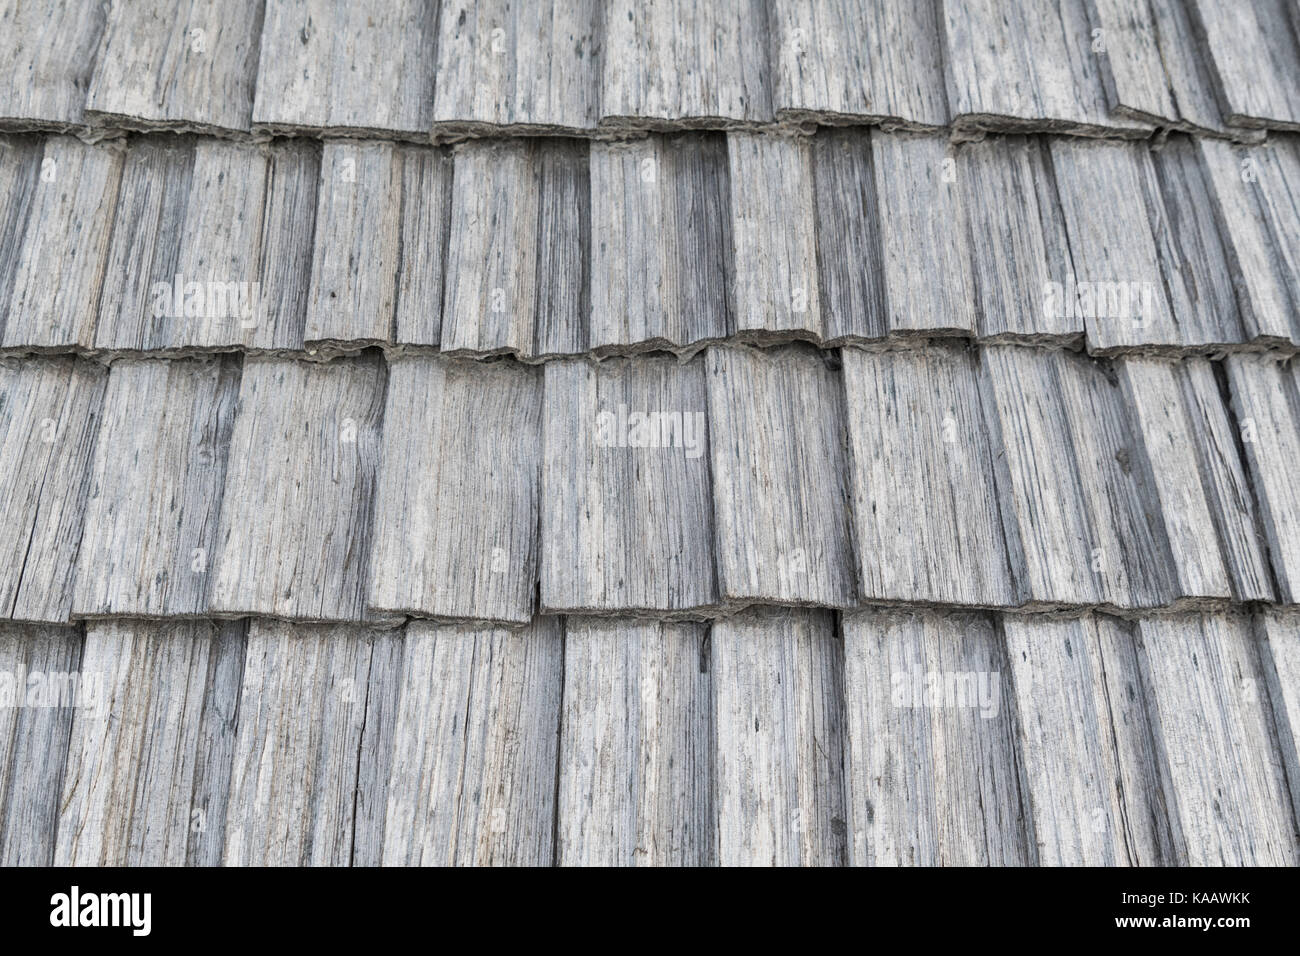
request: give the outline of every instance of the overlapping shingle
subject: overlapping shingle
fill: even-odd
[[[1300,27],[1300,15],[1289,0],[1257,0],[1244,4],[1225,4],[1211,0],[1191,0],[1190,10],[1194,19],[1194,27],[1203,38],[1213,65],[1212,75],[1220,108],[1227,122],[1248,127],[1300,128],[1300,43],[1296,40]]]
[[[16,128],[66,128],[82,123],[88,82],[96,61],[95,54],[104,28],[107,5],[100,0],[54,0],[44,3],[30,3],[23,0],[8,0],[0,6],[0,125]]]

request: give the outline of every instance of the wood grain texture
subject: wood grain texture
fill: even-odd
[[[546,363],[541,514],[541,604],[547,611],[636,611],[677,612],[714,606],[719,598],[714,552],[713,491],[709,475],[706,375],[703,356],[682,364],[672,357],[645,356],[627,360],[613,359],[597,364],[581,360]]]
[[[1262,608],[1255,615],[1255,632],[1260,643],[1259,652],[1260,663],[1265,675],[1275,728],[1289,787],[1293,811],[1300,821],[1300,796],[1293,782],[1300,778],[1300,612],[1295,609]]]
[[[44,142],[44,148],[11,283],[6,283],[8,306],[0,348],[89,348],[94,342],[95,304],[99,299],[124,159],[122,150],[109,146],[91,146],[69,136],[50,136]]]
[[[254,128],[289,133],[325,131],[424,138],[432,121],[438,5],[426,0],[402,0],[372,7],[319,0],[266,0],[264,23],[260,24],[260,55],[257,66],[256,96],[251,107]]]
[[[104,31],[88,86],[85,113],[90,123],[148,129],[195,129],[205,131],[247,131],[250,125],[264,0],[109,0]]]
[[[1216,94],[1225,119],[1234,125],[1259,128],[1300,129],[1300,44],[1297,40],[1300,16],[1288,0],[1256,0],[1248,4],[1226,5],[1209,0],[1191,0],[1189,7],[1197,31],[1212,63]]]
[[[955,152],[956,165],[953,169],[967,219],[972,284],[976,303],[975,331],[982,341],[1017,341],[1038,344],[1075,344],[1083,335],[1083,318],[1075,310],[1052,307],[1048,283],[1065,283],[1074,272],[1063,214],[1045,141],[1039,137],[997,136],[964,146]]]
[[[52,866],[61,790],[74,714],[80,706],[97,704],[98,683],[84,683],[80,665],[83,640],[78,628],[19,625],[0,623],[0,748],[0,866]]]
[[[1282,364],[1268,354],[1229,355],[1225,360],[1235,420],[1262,522],[1271,566],[1276,578],[1279,602],[1300,605],[1300,490],[1294,480],[1295,463],[1300,460],[1300,376],[1294,363]]]
[[[400,344],[409,343],[435,345],[440,342],[442,325],[442,305],[446,282],[445,267],[448,253],[453,165],[449,151],[409,146],[397,148],[397,159],[401,169],[401,260],[396,277],[395,341]]]
[[[72,611],[79,616],[128,615],[134,617],[194,616],[204,614],[239,384],[238,362],[228,358],[217,360],[124,360],[113,365],[107,384],[80,547]]]
[[[912,126],[943,127],[949,122],[945,85],[939,5],[932,0],[903,4],[880,0],[861,3],[820,0],[811,3],[777,0],[768,11],[773,40],[773,100],[778,117],[825,122],[861,121],[875,119]]]
[[[539,208],[537,262],[537,294],[533,344],[524,354],[529,359],[586,352],[589,340],[590,291],[591,199],[588,143],[578,140],[541,141],[538,148]]]
[[[422,356],[394,359],[390,365],[371,559],[369,605],[376,610],[442,618],[461,618],[525,624],[532,619],[537,587],[537,520],[541,467],[541,371],[514,363],[482,364]]]
[[[1173,617],[1156,616],[1142,619],[1137,626],[1150,713],[1164,757],[1160,762],[1181,863],[1193,866],[1296,866],[1300,856],[1291,801],[1259,653],[1261,649],[1247,614],[1233,612]]]
[[[558,803],[557,866],[698,866],[710,863],[714,831],[711,801],[712,703],[706,632],[702,625],[570,620],[566,628],[564,652],[564,698],[560,729]]]
[[[851,485],[846,448],[846,406],[841,378],[817,351],[803,345],[771,350],[716,346],[706,353],[708,413],[720,590],[723,601],[849,606],[856,602],[856,573],[851,536]]]
[[[372,651],[386,643],[401,640],[394,632],[371,631],[353,626],[306,626],[254,620],[249,630],[228,800],[223,861],[226,866],[267,866],[348,865],[353,859],[359,760],[369,706]]]
[[[878,199],[888,331],[893,335],[926,334],[970,334],[975,327],[975,304],[969,253],[966,246],[962,192],[949,175],[956,167],[946,138],[940,135],[871,133],[871,144]]]
[[[727,145],[723,135],[704,133],[669,137],[656,135],[624,143],[592,143],[590,151],[591,257],[591,305],[588,346],[599,354],[646,348],[684,349],[727,337],[732,327],[729,272],[732,259],[730,193]]]
[[[564,663],[563,634],[558,618],[539,617],[524,630],[440,626],[416,621],[408,624],[387,809],[383,859],[384,865],[483,865],[548,866],[553,862],[557,759]]]
[[[728,134],[732,221],[731,234],[734,245],[733,299],[737,334],[762,341],[794,335],[819,341],[824,337],[818,284],[814,188],[810,142],[807,137],[735,132]]]
[[[1013,581],[981,402],[978,361],[966,350],[936,346],[926,350],[870,352],[848,347],[842,352],[854,501],[852,506],[863,599],[1005,607],[1020,603],[1017,582]]]
[[[1017,746],[1015,699],[1004,643],[989,616],[932,612],[871,611],[845,615],[842,625],[845,667],[845,770],[849,832],[849,862],[854,865],[990,866],[1027,865],[1034,861],[1028,809]]]
[[[243,625],[236,623],[113,623],[88,627],[82,663],[83,672],[102,681],[101,698],[95,707],[76,710],[62,792],[55,860],[57,866],[175,866],[219,862],[244,650]]]
[[[8,0],[0,8],[0,125],[21,128],[64,128],[82,123],[87,87],[105,22],[106,5],[100,0],[54,0],[42,3]]]
[[[317,621],[354,621],[362,618],[368,589],[366,578],[384,396],[385,367],[376,354],[319,364],[250,357],[245,361],[223,495],[223,504],[214,556],[209,611],[219,614],[252,614]]]
[[[81,360],[32,358],[24,361],[0,360],[0,480],[0,511],[5,517],[4,545],[0,547],[0,618],[59,623],[67,621],[72,601],[72,584],[106,376],[104,368]]]
[[[651,3],[615,0],[606,8],[601,100],[602,124],[638,128],[718,127],[772,120],[769,61],[768,8],[757,0],[725,4],[699,4],[689,0],[657,0]]]
[[[1147,866],[1176,864],[1177,860],[1163,788],[1156,772],[1157,749],[1142,688],[1136,644],[1128,625],[1100,614],[1074,619],[1005,615],[1003,625],[1017,707],[1021,754],[1039,865]]]
[[[848,854],[843,766],[843,724],[844,646],[826,612],[755,610],[716,622],[708,638],[716,740],[713,781],[717,827],[716,862],[722,866],[812,866],[843,865]]]
[[[41,161],[42,140],[36,136],[23,135],[19,136],[0,136],[0,288],[10,292],[0,292],[0,331],[3,331],[16,274],[19,268],[24,235],[29,222],[29,213],[37,191]]]
[[[437,49],[437,82],[433,106],[435,131],[495,131],[515,133],[592,130],[599,118],[597,100],[602,71],[603,4],[594,0],[540,2],[520,5],[505,0],[471,3],[460,0],[442,0]]]

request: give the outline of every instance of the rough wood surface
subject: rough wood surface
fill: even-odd
[[[4,285],[9,300],[0,348],[32,347],[43,348],[91,347],[94,343],[95,305],[99,298],[124,160],[122,149],[105,146],[90,146],[70,136],[47,137],[20,247],[11,282]]]
[[[1260,642],[1259,657],[1266,679],[1275,728],[1288,782],[1295,819],[1300,820],[1300,793],[1294,782],[1300,778],[1300,611],[1293,609],[1263,608],[1255,616],[1256,633]]]
[[[582,621],[570,618],[565,632],[564,699],[560,728],[558,803],[557,866],[690,866],[710,863],[714,830],[711,802],[712,706],[707,637],[702,625]]]
[[[1071,619],[1008,615],[1002,618],[1018,714],[1020,751],[1039,865],[1173,865],[1177,862],[1163,791],[1155,770],[1157,749],[1142,688],[1135,640],[1127,625],[1100,614]]]
[[[541,603],[551,611],[681,611],[717,605],[719,595],[714,559],[713,491],[710,480],[705,362],[701,356],[684,365],[671,357],[642,357],[624,360],[551,362],[546,365],[541,510]]]
[[[533,341],[524,354],[529,359],[586,352],[589,339],[590,292],[591,198],[588,144],[578,140],[554,140],[541,142],[537,155],[539,190],[539,214],[537,238],[537,282]]]
[[[371,559],[369,605],[379,610],[443,618],[464,618],[525,624],[532,619],[537,587],[537,520],[541,464],[542,372],[516,363],[483,365],[422,355],[392,360],[390,367]]]
[[[0,360],[0,514],[4,515],[5,532],[0,550],[0,618],[58,623],[67,621],[72,600],[73,576],[91,470],[97,424],[101,414],[106,371],[96,364],[65,358],[31,358],[24,360]]]
[[[1259,654],[1262,648],[1245,613],[1234,612],[1171,617],[1155,616],[1142,619],[1137,626],[1152,723],[1164,755],[1160,763],[1181,863],[1193,866],[1296,866],[1300,855],[1288,786]]]
[[[557,759],[564,663],[563,635],[558,618],[538,617],[529,627],[519,630],[442,626],[413,621],[407,628],[387,809],[383,859],[384,865],[549,865],[553,862]]]
[[[0,623],[0,748],[0,866],[52,866],[70,729],[78,706],[96,704],[99,685],[83,683],[80,663],[83,640],[79,630],[68,627],[43,627]]]
[[[1297,40],[1300,16],[1290,0],[1256,0],[1243,4],[1224,4],[1215,0],[1190,0],[1190,9],[1213,64],[1212,76],[1216,82],[1215,89],[1225,120],[1238,126],[1300,129],[1300,44]]]
[[[50,0],[46,2],[7,1],[0,8],[0,123],[5,125],[60,128],[82,123],[88,81],[95,62],[95,54],[104,28],[106,7],[102,0]]]
[[[29,212],[36,194],[41,163],[41,139],[35,136],[1,136],[0,141],[0,289],[12,290],[20,261],[24,234],[29,221]],[[0,332],[6,322],[10,293],[0,291]]]
[[[599,353],[628,350],[631,346],[683,348],[726,337],[731,327],[729,271],[732,253],[729,174],[726,140],[716,133],[672,137],[654,136],[625,143],[592,143],[590,155],[591,249],[591,308],[588,346]]]
[[[252,116],[253,126],[279,132],[310,132],[321,131],[384,134],[423,138],[432,122],[438,4],[424,0],[401,0],[376,6],[317,0],[266,0]]]
[[[243,627],[239,623],[139,624],[113,622],[88,628],[81,670],[104,682],[97,706],[76,711],[63,783],[55,866],[172,866],[219,861],[243,655]]]
[[[123,360],[112,366],[105,395],[81,542],[72,610],[76,615],[153,617],[202,615],[206,610],[208,586],[239,383],[239,365],[232,357],[218,360]]]
[[[854,865],[994,866],[1027,865],[1034,861],[1027,802],[1016,743],[1015,702],[1004,644],[990,617],[966,614],[873,611],[846,615],[842,623],[845,666],[845,770],[849,832],[849,862]]]
[[[444,268],[448,254],[453,164],[448,151],[411,146],[397,148],[397,158],[401,168],[401,260],[396,279],[395,342],[435,345],[441,341],[442,307],[446,278]]]
[[[829,614],[822,612],[754,610],[717,622],[710,632],[709,649],[716,740],[713,779],[717,834],[716,862],[723,866],[843,865],[848,854],[843,766],[843,726],[844,648]]]
[[[855,603],[857,586],[851,535],[851,492],[846,445],[846,408],[840,373],[828,368],[824,356],[809,347],[793,346],[769,351],[732,347],[711,347],[706,355],[708,408],[719,580],[723,600],[782,604],[807,603],[839,608]]]
[[[354,621],[364,617],[373,494],[378,460],[386,368],[375,354],[318,364],[250,357],[245,361],[227,469],[221,517],[212,564],[210,611],[219,614],[256,614],[293,619]]]
[[[105,125],[144,128],[196,129],[218,131],[247,131],[251,118],[264,0],[109,0],[104,33],[89,83],[85,109],[88,120]]]
[[[1016,583],[1012,579],[981,401],[978,366],[973,353],[935,345],[927,350],[872,352],[847,347],[843,352],[857,553],[863,599],[1003,607],[1020,603]]]
[[[603,5],[595,0],[556,0],[523,4],[502,0],[469,3],[464,0],[442,0],[437,49],[437,81],[433,107],[435,129],[483,131],[493,127],[507,127],[511,133],[593,129],[598,119],[598,91],[601,75]]]

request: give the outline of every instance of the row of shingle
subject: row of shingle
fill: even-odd
[[[0,351],[138,351],[354,349],[373,344],[481,356],[508,352],[529,361],[588,352],[604,355],[656,348],[688,353],[711,341],[804,339],[831,344],[936,335],[1085,345],[1094,353],[1154,348],[1181,352],[1300,344],[1300,136],[1251,147],[1174,136],[1163,147],[1062,138],[999,137],[955,147],[938,135],[826,130],[814,136],[690,134],[614,144],[552,139],[477,141],[454,150],[384,143],[278,141],[268,146],[166,136],[93,146],[65,136],[10,138],[0,156]]]
[[[850,608],[879,603],[1140,609],[1197,603],[1300,600],[1300,500],[1289,472],[1300,459],[1300,397],[1296,368],[1256,353],[1207,359],[1097,358],[1022,346],[826,353],[796,344],[769,350],[717,345],[684,364],[669,356],[552,362],[543,368],[416,355],[384,362],[375,351],[326,363],[252,357],[119,360],[109,370],[79,358],[35,358],[0,363],[0,492],[7,542],[0,566],[0,608],[15,620],[61,622],[73,617],[263,616],[322,622],[422,617],[524,623],[538,612],[712,616],[755,603]]]
[[[1144,137],[1154,125],[1232,134],[1251,128],[1300,128],[1300,21],[1290,0],[1254,0],[1226,5],[1217,0],[1058,0],[1006,3],[995,0],[869,0],[743,0],[731,3],[558,0],[534,3],[395,0],[380,9],[325,0],[117,0],[65,0],[47,5],[5,0],[0,9],[0,120],[25,125],[359,133],[411,138],[490,131],[571,131],[760,124],[778,121],[887,122],[921,127],[1026,128]]]
[[[550,864],[1297,865],[1295,722],[1300,718],[1300,617],[1276,610],[1147,617],[1133,624],[1099,615],[1072,619],[966,613],[873,611],[850,614],[768,609],[705,625],[539,618],[523,631],[412,623],[402,631],[253,622],[112,622],[73,629],[0,626],[0,676],[7,694],[0,715],[0,861],[7,865],[341,865]]]

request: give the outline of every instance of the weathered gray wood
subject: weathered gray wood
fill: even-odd
[[[90,347],[94,342],[95,304],[99,297],[123,164],[123,150],[109,146],[90,146],[66,135],[47,137],[12,283],[2,287],[10,291],[0,348],[30,347],[45,348]]]
[[[248,638],[226,822],[223,864],[230,866],[269,866],[346,865],[352,861],[356,816],[359,758],[367,717],[372,650],[379,644],[401,640],[394,632],[371,631],[355,626],[305,626],[254,620]]]
[[[367,691],[365,721],[358,750],[356,801],[352,831],[351,867],[378,866],[382,863],[389,785],[401,691],[401,680],[405,640],[398,631],[386,631],[377,636],[372,647]]]
[[[843,622],[845,673],[845,770],[849,831],[849,861],[855,865],[1026,865],[1032,863],[1034,850],[1016,746],[1015,699],[1004,644],[988,616],[920,611],[874,611],[845,615]]]
[[[258,325],[244,341],[247,348],[275,350],[301,348],[303,344],[316,225],[317,194],[322,158],[319,148],[299,141],[292,141],[270,146],[267,171],[268,183],[263,211],[260,249],[258,301],[261,306]]]
[[[594,364],[583,359],[546,363],[541,512],[541,604],[550,611],[681,611],[716,606],[719,596],[714,559],[713,492],[709,473],[706,377],[703,356],[682,365],[672,357],[642,357]]]
[[[251,119],[255,128],[278,132],[344,132],[422,138],[432,121],[438,5],[424,0],[404,0],[373,6],[318,0],[266,0],[265,21],[260,26],[260,57]]]
[[[804,345],[768,351],[717,345],[706,353],[708,412],[720,591],[724,601],[788,604],[803,602],[838,608],[856,603],[857,577],[851,537],[851,485],[846,448],[846,408],[841,376],[826,366],[824,355]]]
[[[1083,319],[1075,310],[1051,308],[1048,283],[1064,284],[1073,273],[1066,228],[1048,155],[1042,138],[998,136],[964,146],[956,152],[953,171],[967,218],[972,282],[977,302],[976,331],[981,340],[1073,344],[1083,336]]]
[[[1211,0],[1191,0],[1190,8],[1196,29],[1213,64],[1212,75],[1220,108],[1227,122],[1244,127],[1300,129],[1300,43],[1296,40],[1300,19],[1290,0],[1254,0],[1246,4],[1225,4]]]
[[[1300,234],[1300,151],[1290,137],[1277,136],[1266,145],[1244,148],[1202,139],[1198,143],[1210,186],[1210,195],[1225,247],[1225,254],[1239,298],[1243,326],[1247,337],[1269,343],[1300,344]]]
[[[1225,361],[1232,392],[1232,405],[1242,447],[1250,472],[1280,601],[1290,604],[1300,604],[1300,488],[1294,480],[1295,465],[1300,459],[1300,369],[1283,365],[1267,354],[1229,355]]]
[[[1297,865],[1300,855],[1290,797],[1259,653],[1261,649],[1247,614],[1236,612],[1142,619],[1137,626],[1152,724],[1165,757],[1160,763],[1181,863],[1193,866]]]
[[[1092,29],[1083,0],[1051,0],[1047,2],[1006,4],[997,0],[942,0],[942,24],[949,105],[958,129],[1017,129],[1062,130],[1092,135],[1143,136],[1150,127],[1133,120],[1111,116],[1093,43]]]
[[[444,618],[463,618],[524,624],[532,619],[537,586],[537,519],[541,466],[541,371],[514,363],[481,364],[427,356],[397,358],[390,363],[382,457],[375,510],[369,605],[378,610]]]
[[[1260,641],[1260,662],[1266,677],[1274,724],[1286,772],[1293,810],[1300,821],[1300,794],[1293,782],[1300,778],[1300,610],[1265,607],[1258,611],[1255,618],[1255,631]]]
[[[245,361],[227,469],[220,524],[213,559],[209,611],[220,614],[253,614],[318,621],[361,619],[368,590],[366,574],[371,536],[371,515],[382,419],[385,369],[377,354],[320,364],[250,357]]]
[[[470,3],[465,0],[442,0],[437,45],[437,81],[433,105],[435,130],[488,132],[505,126],[510,133],[591,130],[598,120],[598,91],[601,77],[603,5],[595,0],[563,0],[518,4],[503,0]]]
[[[524,353],[529,357],[575,354],[586,351],[589,342],[591,213],[589,162],[589,148],[585,141],[551,140],[540,143],[537,155],[539,205],[535,331],[532,347]]]
[[[80,667],[83,638],[78,629],[0,623],[0,866],[50,866],[53,861],[62,782],[69,746],[69,731],[78,707],[96,705],[102,686],[98,675],[85,674]]]
[[[863,599],[1005,607],[1021,603],[1016,583],[1012,580],[989,444],[981,408],[979,370],[974,356],[965,350],[938,346],[923,350],[871,352],[849,347],[842,352],[854,501],[852,506]]]
[[[0,546],[0,618],[59,623],[67,621],[72,601],[72,584],[106,376],[104,368],[81,360],[31,358],[24,360],[0,360],[0,504],[6,530]]]
[[[435,345],[440,342],[445,275],[444,268],[448,253],[453,165],[450,155],[446,150],[409,146],[397,148],[397,159],[401,168],[401,262],[398,269],[394,321],[396,342]]]
[[[201,615],[207,609],[207,593],[239,383],[239,367],[233,357],[219,360],[123,360],[113,365],[106,390],[79,554],[72,609],[75,615],[153,617]]]
[[[767,7],[758,0],[724,4],[700,4],[690,0],[661,0],[648,4],[627,0],[613,0],[604,11],[605,23],[601,100],[602,124],[641,128],[718,126],[769,121],[772,117]]]
[[[564,660],[563,637],[558,618],[539,617],[522,630],[441,626],[415,621],[408,625],[388,798],[383,859],[384,865],[549,865],[553,862],[557,756]]]
[[[731,235],[734,245],[733,301],[737,333],[759,340],[797,336],[820,341],[824,335],[818,284],[817,243],[811,145],[808,136],[734,132],[728,135],[731,207]]]
[[[95,54],[104,28],[106,5],[100,0],[54,0],[38,3],[8,0],[0,8],[0,124],[21,128],[65,128],[82,122],[88,80],[95,63]]]
[[[557,865],[602,866],[688,866],[709,864],[714,832],[711,802],[712,704],[706,633],[703,625],[586,621],[573,618],[566,627],[564,654],[564,698],[560,729],[558,802]]]
[[[826,0],[811,2],[776,0],[769,12],[773,51],[773,100],[778,117],[826,122],[878,119],[913,126],[945,127],[949,122],[943,66],[942,34],[937,3],[930,0],[914,3],[899,3],[883,0],[855,3]]]
[[[717,864],[724,866],[844,865],[848,853],[843,762],[844,643],[835,633],[831,616],[824,612],[755,609],[715,623],[708,638],[716,740],[713,775]]]
[[[1117,360],[1116,367],[1151,474],[1157,514],[1169,543],[1180,594],[1245,600],[1272,600],[1273,595],[1255,511],[1226,410],[1220,398],[1210,363],[1202,359],[1175,360],[1133,357]]]
[[[97,706],[78,710],[73,721],[67,766],[64,774],[54,863],[59,866],[176,866],[211,858],[211,848],[220,846],[226,793],[211,791],[212,784],[225,784],[235,735],[232,717],[240,694],[236,668],[243,654],[242,624],[111,623],[88,627],[82,661],[82,672],[103,682]]]
[[[962,192],[952,175],[957,167],[946,138],[940,135],[871,133],[871,144],[878,199],[888,331],[895,335],[922,334],[970,334],[975,328],[975,301],[965,232]]]
[[[89,83],[85,108],[87,121],[103,125],[150,129],[197,129],[207,131],[247,131],[250,123],[264,0],[110,0],[104,32]]]
[[[1006,615],[1003,624],[1018,714],[1019,743],[1039,865],[1172,865],[1177,862],[1164,795],[1155,767],[1157,749],[1143,696],[1135,641],[1126,624],[1099,614],[1075,619]]]
[[[1018,535],[1023,547],[1024,567],[1015,569],[1034,603],[1087,605],[1099,603],[1124,608],[1162,606],[1181,596],[1169,543],[1160,521],[1149,470],[1118,384],[1097,361],[1065,353],[1017,346],[988,346],[983,355],[991,393],[987,413],[993,448],[1001,447],[997,467],[1007,472],[998,482],[1008,537]]]
[[[0,136],[0,290],[12,290],[21,259],[24,234],[29,222],[29,212],[38,189],[42,142],[37,136]],[[9,304],[10,293],[0,291],[0,331],[3,331]]]
[[[865,130],[821,130],[812,140],[812,164],[815,200],[815,230],[821,314],[826,342],[883,338],[887,332],[887,315],[882,267],[881,228],[870,140]]]
[[[590,154],[591,251],[591,302],[589,347],[599,353],[630,351],[633,347],[682,349],[727,337],[730,325],[731,212],[726,140],[718,134],[696,134],[676,137],[655,136],[624,143],[592,143]]]

